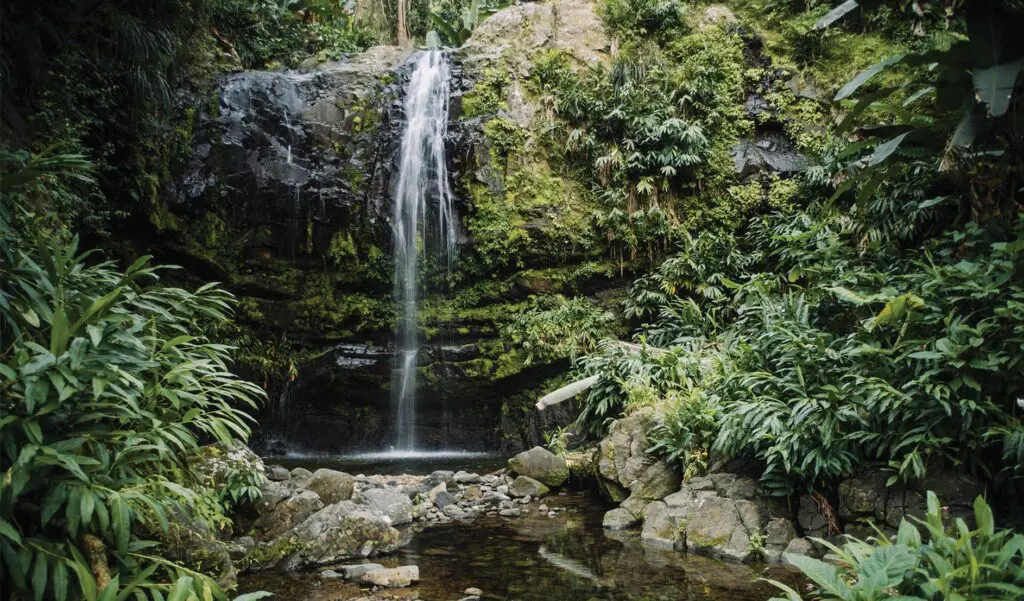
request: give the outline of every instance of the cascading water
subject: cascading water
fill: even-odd
[[[416,373],[420,348],[417,313],[421,287],[419,279],[420,262],[427,252],[435,252],[441,266],[450,269],[455,252],[456,234],[455,217],[445,158],[445,138],[447,131],[449,92],[449,68],[447,56],[440,50],[428,50],[417,55],[404,102],[406,125],[401,144],[399,175],[395,190],[393,219],[395,268],[394,295],[400,309],[395,348],[395,365],[392,380],[392,401],[395,431],[394,450],[407,452],[416,450]]]

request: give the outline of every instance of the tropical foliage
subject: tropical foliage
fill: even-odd
[[[1024,254],[1024,228],[1019,201],[1019,41],[1007,33],[1023,16],[1011,4],[976,4],[941,19],[930,13],[907,19],[923,35],[905,36],[872,20],[867,10],[828,17],[815,7],[805,30],[819,37],[856,27],[874,28],[906,52],[867,67],[836,93],[833,125],[802,146],[811,164],[795,178],[734,186],[722,174],[717,139],[735,139],[751,126],[735,113],[746,90],[764,90],[763,70],[742,72],[742,37],[708,25],[700,35],[660,36],[658,27],[643,25],[645,10],[674,10],[669,4],[606,3],[605,18],[625,47],[610,69],[578,72],[553,57],[535,67],[536,88],[550,96],[563,129],[567,161],[585,155],[594,163],[574,162],[582,176],[593,180],[602,200],[617,196],[603,219],[656,209],[665,217],[654,238],[640,238],[645,229],[629,219],[607,237],[635,258],[648,240],[658,240],[646,253],[654,267],[634,282],[623,311],[636,327],[633,343],[609,341],[577,364],[582,375],[600,374],[579,417],[589,430],[600,434],[606,421],[641,404],[657,407],[653,449],[699,473],[708,457],[752,456],[762,463],[764,486],[781,494],[838,480],[875,461],[891,470],[890,482],[919,479],[937,465],[958,465],[1014,491],[1024,462],[1024,431],[1018,399],[1024,396]],[[804,22],[804,8],[778,3],[773,8]],[[682,214],[694,192],[706,203],[695,214]],[[786,95],[771,91],[770,103]],[[704,131],[717,132],[712,145]]]
[[[1024,535],[996,529],[991,509],[981,496],[974,501],[974,520],[978,527],[973,529],[960,517],[951,525],[945,523],[939,502],[934,493],[928,492],[928,515],[915,526],[904,518],[895,537],[878,536],[865,541],[849,536],[841,548],[825,540],[816,541],[831,550],[839,566],[801,555],[787,556],[814,584],[813,598],[831,601],[854,601],[895,598],[907,601],[946,599],[999,601],[1024,597]],[[800,601],[804,598],[789,586],[775,581],[770,581],[786,594],[772,601]]]
[[[144,539],[141,533],[167,531],[169,518],[188,507],[212,510],[198,519],[223,520],[224,505],[207,502],[217,496],[202,487],[187,460],[203,442],[216,441],[230,445],[249,436],[248,414],[265,396],[260,388],[229,373],[229,348],[209,341],[204,332],[229,319],[233,297],[212,283],[191,291],[160,285],[160,270],[143,257],[124,270],[79,249],[79,241],[34,220],[32,201],[44,201],[49,184],[71,175],[88,181],[87,163],[79,156],[54,156],[36,160],[30,157],[21,168],[4,173],[0,225],[0,519],[0,585],[6,597],[45,599],[206,599],[226,597],[213,579],[160,557],[158,543]],[[232,503],[253,496],[248,477],[227,485]]]

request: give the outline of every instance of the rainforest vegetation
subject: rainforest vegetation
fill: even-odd
[[[896,539],[851,540],[834,550],[844,568],[809,559],[801,565],[825,599],[1013,599],[1024,595],[1024,536],[994,525],[1024,521],[1024,75],[1024,6],[1018,0],[829,2],[776,0],[729,0],[730,19],[705,23],[708,4],[687,0],[596,0],[597,11],[612,41],[604,61],[583,66],[558,47],[537,52],[524,75],[505,57],[460,98],[460,121],[479,120],[499,198],[469,173],[459,175],[456,190],[472,208],[461,223],[472,240],[446,284],[457,293],[425,302],[429,328],[455,314],[500,336],[476,367],[493,380],[539,365],[563,366],[566,373],[533,384],[538,394],[591,375],[599,380],[580,400],[578,422],[548,435],[560,451],[602,437],[613,418],[652,407],[651,449],[692,478],[735,458],[754,462],[765,490],[779,496],[832,490],[839,480],[868,468],[884,471],[891,485],[918,481],[952,468],[983,480],[989,501],[978,499],[974,526],[946,523],[933,496],[925,520],[902,525]],[[230,599],[209,568],[169,558],[167,540],[182,511],[214,531],[230,530],[234,511],[259,500],[262,472],[233,472],[226,482],[206,482],[194,468],[211,442],[227,450],[247,441],[269,389],[296,377],[296,360],[257,332],[260,309],[225,286],[141,253],[131,232],[168,217],[168,189],[192,158],[195,120],[222,73],[310,66],[385,44],[460,46],[503,4],[461,0],[151,0],[59,0],[0,4],[0,196],[0,597],[14,599]],[[389,293],[336,296],[330,286],[356,272],[376,290],[387,285],[380,248],[347,238],[333,238],[322,295],[302,299],[304,319],[326,329],[333,318],[354,331],[394,326]],[[737,166],[736,147],[766,128],[794,142],[794,168],[750,175]],[[507,97],[513,84],[539,109],[528,127],[513,119]],[[543,279],[528,298],[507,298],[512,280]],[[616,295],[590,295],[587,281],[625,281]],[[555,216],[534,229],[526,226],[538,212]]]

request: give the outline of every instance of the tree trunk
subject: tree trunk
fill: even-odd
[[[409,35],[407,23],[408,6],[409,0],[398,0],[397,33],[397,42],[400,47],[404,48],[408,48],[412,46],[412,41]]]

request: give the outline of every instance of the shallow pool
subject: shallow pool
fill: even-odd
[[[756,579],[764,575],[796,585],[799,581],[789,568],[739,565],[642,546],[636,532],[622,533],[604,532],[600,518],[607,507],[595,496],[581,492],[544,499],[548,506],[568,508],[553,518],[539,511],[536,502],[528,506],[532,511],[519,518],[481,517],[474,521],[431,526],[416,532],[409,543],[392,555],[372,560],[389,567],[414,563],[420,567],[421,582],[400,594],[404,597],[438,601],[453,601],[463,598],[466,587],[482,588],[484,599],[530,601],[680,601],[694,599],[741,601],[763,600],[775,595],[775,589]],[[265,590],[276,593],[279,600],[338,601],[361,595],[359,585],[319,579],[315,572],[292,574],[266,573],[242,577],[242,591]]]

